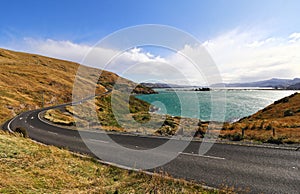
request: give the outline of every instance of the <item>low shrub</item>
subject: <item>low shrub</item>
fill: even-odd
[[[220,138],[228,139],[232,141],[239,141],[243,140],[243,139],[242,135],[238,133],[233,133],[235,134],[231,134],[219,135]]]
[[[283,142],[284,138],[282,137],[275,138],[271,137],[268,139],[267,139],[266,143],[277,144],[277,145],[282,144],[283,144]]]
[[[156,131],[156,135],[157,134],[165,136],[171,136],[175,135],[176,131],[175,129],[170,127],[171,126],[162,126],[161,128]]]
[[[264,121],[262,121],[259,127],[259,129],[263,129],[264,127]]]
[[[21,134],[23,138],[24,137],[27,138],[28,136],[27,130],[25,128],[21,127],[16,127],[14,131],[17,133]]]
[[[284,117],[291,116],[295,115],[294,114],[292,110],[288,109],[289,110],[284,111]]]
[[[271,124],[269,124],[266,128],[266,130],[272,130],[273,128]]]
[[[283,98],[274,102],[274,104],[285,103],[289,102],[289,97],[284,97],[286,98]]]
[[[257,129],[256,128],[256,125],[254,123],[250,129],[253,130]]]
[[[239,141],[243,140],[243,139],[242,135],[238,133],[234,133],[231,137],[231,140],[234,141]]]
[[[195,132],[194,137],[203,138],[205,134],[206,133],[202,130],[203,129],[199,127],[197,131]]]
[[[173,118],[169,117],[167,117],[163,124],[163,126],[169,126],[173,128],[174,128],[178,125],[177,124],[174,120]]]
[[[271,109],[272,107],[269,106],[263,109],[262,108],[262,112],[265,112]]]
[[[134,115],[133,116],[134,120],[140,123],[147,123],[151,118],[150,114],[148,113],[138,113]]]
[[[283,141],[285,142],[283,143],[290,144],[294,144],[295,142],[293,140],[287,139]]]

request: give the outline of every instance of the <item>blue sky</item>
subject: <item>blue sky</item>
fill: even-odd
[[[1,35],[1,44],[5,43],[9,41],[13,38],[33,37],[34,38],[47,38],[63,40],[67,39],[76,42],[85,42],[94,41],[102,37],[119,29],[134,25],[145,24],[163,24],[173,26],[188,32],[195,36],[200,40],[209,38],[217,34],[235,27],[240,26],[249,27],[257,25],[267,25],[274,28],[274,34],[291,33],[295,29],[300,29],[299,11],[300,5],[300,1],[275,1],[271,0],[267,1],[256,0],[252,1],[248,0],[240,1],[221,0],[207,1],[194,0],[184,1],[161,0],[141,1],[136,0],[118,1],[102,1],[66,0],[62,1],[56,0],[41,1],[31,0],[22,1],[4,0],[1,3],[1,10],[0,15],[2,19],[0,23]]]
[[[220,57],[227,50],[236,51],[244,45],[260,46],[261,53],[251,54],[248,48],[243,50],[243,55],[250,53],[249,58],[260,56],[266,51],[279,50],[269,54],[270,56],[280,52],[279,48],[284,49],[295,49],[299,45],[287,45],[292,39],[297,41],[300,30],[300,1],[261,0],[243,1],[236,0],[192,1],[175,1],[167,0],[135,1],[131,0],[123,1],[99,1],[67,0],[63,1],[53,0],[44,1],[30,0],[22,1],[2,0],[0,11],[0,47],[37,53],[76,61],[80,59],[67,53],[56,54],[50,49],[56,46],[77,45],[85,48],[93,45],[100,39],[117,30],[131,26],[143,24],[160,24],[172,26],[187,32],[194,36],[201,42],[206,43],[207,48],[215,60],[225,81],[230,82],[263,79],[262,72],[267,70],[261,67],[262,63],[256,62],[252,64],[260,69],[256,77],[254,73],[246,79],[242,79],[243,72],[234,68],[240,61],[233,62],[229,57],[236,58],[230,54]],[[288,61],[285,65],[291,73],[279,74],[282,68],[278,67],[265,78],[277,76],[284,78],[296,76],[299,72],[294,70],[296,61]],[[277,64],[293,56],[297,58],[300,56],[295,54],[271,62]],[[231,45],[232,41],[239,41],[240,45]],[[224,41],[228,41],[228,49],[223,45]],[[230,72],[240,75],[236,76],[230,75]],[[210,40],[213,44],[207,44]],[[145,50],[141,49],[141,55]],[[262,57],[262,61],[268,60]],[[269,67],[270,63],[264,66]],[[282,48],[283,43],[286,47]],[[287,67],[291,63],[291,67]]]

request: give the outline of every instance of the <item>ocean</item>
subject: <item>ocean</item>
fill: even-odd
[[[137,95],[136,97],[152,104],[158,108],[155,113],[162,114],[168,114],[174,116],[179,116],[193,118],[198,118],[204,121],[227,121],[231,122],[253,114],[271,104],[275,101],[296,92],[297,91],[286,90],[254,89],[234,89],[203,91],[191,91],[188,89],[179,89],[173,91],[169,89],[155,89],[159,94],[141,95]]]

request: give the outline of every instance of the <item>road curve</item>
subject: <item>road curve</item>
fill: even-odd
[[[231,186],[242,193],[246,192],[253,193],[300,193],[300,152],[292,149],[280,149],[261,147],[223,144],[216,143],[204,156],[197,155],[201,142],[197,141],[192,141],[186,149],[170,162],[158,168],[149,170],[150,172],[161,170],[174,177],[203,183],[209,186],[219,188],[223,186]],[[26,128],[28,134],[31,139],[47,144],[56,146],[66,148],[72,151],[87,154],[97,158],[98,153],[92,152],[82,139],[78,131],[53,126],[41,121],[38,117],[39,112],[49,109],[61,107],[68,104],[66,104],[22,113],[4,124],[4,129],[11,130],[19,126]],[[116,142],[121,145],[134,149],[150,149],[168,142],[168,138],[160,138],[149,136],[128,135],[112,133],[108,135]],[[86,136],[90,136],[89,143],[95,144],[102,156],[115,154],[115,161],[120,161],[120,164],[126,164],[126,158],[122,157],[119,158],[113,145],[103,139],[103,133],[90,132],[86,132]],[[156,156],[151,156],[153,161]],[[146,161],[151,163],[151,160]]]

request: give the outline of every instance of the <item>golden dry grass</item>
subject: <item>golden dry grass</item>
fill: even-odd
[[[148,112],[150,105],[136,98],[132,98],[130,102],[126,102],[121,96],[123,94],[117,91],[115,102],[119,105],[115,108],[118,110],[112,110],[111,101],[111,94],[86,101],[77,105],[64,107],[64,111],[56,109],[51,109],[46,112],[44,118],[55,124],[62,125],[70,125],[75,124],[70,115],[74,115],[76,119],[76,126],[67,127],[72,129],[81,130],[91,129],[100,130],[124,132],[135,132],[167,136],[174,135],[181,130],[185,135],[193,135],[199,127],[198,125],[199,121],[198,119],[175,117],[168,115],[162,115]],[[126,108],[129,112],[122,113]],[[116,115],[114,111],[118,112],[116,117]]]
[[[44,117],[50,121],[57,124],[68,125],[74,125],[75,121],[73,117],[62,113],[59,109],[49,109],[51,110],[47,110],[45,115]]]
[[[67,151],[56,148],[52,146],[46,146],[34,143],[30,140],[0,132],[0,193],[118,193],[211,193],[202,189],[200,185],[191,183],[181,180],[177,180],[156,175],[151,176],[141,173],[124,170],[110,166],[100,164],[91,158],[82,158],[74,155]],[[71,100],[72,89],[77,69],[80,64],[36,55],[0,49],[0,123],[23,111],[41,107],[43,98],[46,106],[64,103]],[[122,89],[133,88],[135,84],[110,72],[102,71],[95,89],[96,94],[112,89],[113,85],[117,81],[121,83]],[[92,80],[95,76],[99,76],[101,70],[86,67],[84,78],[80,76],[80,84],[85,86],[90,84],[89,76]],[[50,110],[48,113],[49,119],[54,118],[56,122],[73,122],[70,116],[65,114],[60,121],[62,112],[56,110]],[[134,111],[145,108],[149,104],[133,99]],[[139,86],[133,90],[137,93],[152,93],[152,90]],[[106,105],[106,97],[96,99],[98,107]],[[84,98],[85,91],[82,92]]]
[[[118,193],[209,193],[219,193],[215,191],[206,191],[199,185],[182,180],[164,177],[159,174],[151,176],[143,173],[124,170],[111,166],[100,164],[93,159],[88,157],[84,158],[74,155],[67,151],[51,146],[46,146],[35,143],[27,139],[0,132],[0,193]]]
[[[283,142],[290,143],[300,143],[300,93],[296,93],[292,95],[277,101],[263,109],[254,114],[235,123],[231,124],[224,124],[224,130],[221,131],[221,135],[225,136],[229,134],[233,135],[237,133],[241,134],[242,129],[244,129],[245,137],[247,139],[256,140],[266,142],[270,139],[279,139]]]
[[[71,101],[73,85],[79,64],[72,62],[31,54],[0,49],[0,123],[1,123],[19,113],[26,110],[36,109],[42,106],[44,98],[44,105],[48,106],[65,103]],[[79,86],[83,86],[80,97],[86,97],[86,90],[93,86],[96,94],[100,94],[113,87],[113,86],[116,81],[125,87],[135,87],[134,83],[113,73],[93,68],[81,66],[84,70],[82,74],[78,78],[79,82]],[[142,93],[153,92],[153,90],[139,86],[137,86],[133,91]],[[98,80],[95,88],[94,84],[90,80]]]

